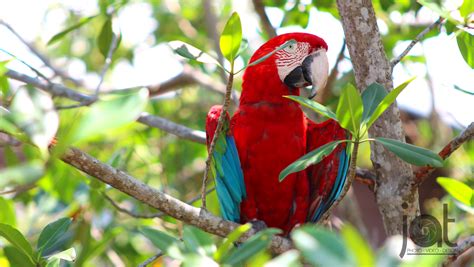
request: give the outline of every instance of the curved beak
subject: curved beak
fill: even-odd
[[[288,87],[293,88],[304,88],[311,85],[309,100],[315,97],[318,89],[323,88],[326,84],[328,76],[328,60],[325,49],[319,49],[306,57],[303,61],[302,64],[294,69],[285,77],[284,82]]]

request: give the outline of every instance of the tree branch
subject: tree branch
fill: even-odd
[[[126,194],[187,224],[193,225],[209,233],[224,237],[240,225],[239,224],[224,220],[211,214],[208,211],[191,206],[171,196],[152,188],[124,172],[116,169],[75,148],[70,148],[61,158],[64,162],[109,185]],[[271,250],[275,253],[281,253],[292,248],[291,240],[278,236],[274,236],[271,242]],[[246,240],[256,232],[252,229],[239,240],[242,242]]]
[[[423,39],[425,35],[431,31],[433,29],[442,23],[444,19],[441,16],[440,18],[426,28],[416,36],[414,40],[411,41],[411,42],[400,55],[391,60],[390,64],[392,69],[393,69],[395,65],[399,63],[409,52],[415,45]]]
[[[465,142],[472,140],[474,137],[474,122],[473,122],[456,137],[452,140],[439,152],[439,156],[443,159],[447,158]],[[414,186],[418,186],[424,182],[430,175],[435,169],[434,167],[421,167],[415,174]]]
[[[469,250],[470,248],[474,247],[474,235],[471,235],[471,236],[465,239],[459,244],[455,247],[453,251],[453,255],[448,256],[442,265],[443,267],[450,266],[450,264],[454,262],[457,258],[465,252]]]
[[[361,169],[363,168],[356,167],[356,173],[355,180],[359,182],[368,186],[371,191],[375,191],[375,189],[377,178],[375,174],[371,171],[366,169]]]
[[[274,38],[277,34],[275,28],[274,29],[265,11],[265,7],[262,1],[263,0],[253,0],[252,3],[253,1],[254,8],[256,12],[260,19],[261,24],[265,33],[268,35],[269,39]]]
[[[163,255],[163,254],[161,251],[151,257],[147,259],[147,260],[137,266],[140,267],[145,267],[152,263]]]
[[[58,97],[64,97],[82,103],[89,103],[95,98],[93,97],[73,90],[60,84],[54,83],[49,83],[12,70],[8,70],[5,75],[16,80],[24,82]],[[151,115],[146,113],[142,113],[137,120],[139,122],[148,126],[158,128],[170,133],[189,140],[201,143],[205,143],[205,133],[202,131],[194,130],[184,126],[175,123],[160,117]]]

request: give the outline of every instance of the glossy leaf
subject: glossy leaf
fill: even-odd
[[[327,107],[309,99],[305,97],[290,95],[292,96],[284,96],[284,97],[292,100],[297,102],[302,105],[307,107],[321,115],[326,117],[337,121],[336,114]]]
[[[351,251],[355,258],[358,266],[375,266],[375,258],[373,254],[372,249],[366,241],[354,227],[349,224],[344,224],[341,230],[341,234],[347,247],[349,251]]]
[[[460,181],[456,180],[452,178],[440,177],[438,177],[437,180],[438,184],[439,184],[454,198],[460,202],[468,206],[472,206],[471,200],[474,196],[474,190],[464,183]]]
[[[49,224],[43,229],[40,235],[38,240],[37,249],[43,257],[44,253],[48,251],[56,245],[60,239],[67,231],[72,222],[71,218],[61,218],[56,221]]]
[[[96,15],[88,17],[86,17],[81,19],[78,23],[71,26],[53,36],[48,42],[47,45],[50,45],[60,40],[61,39],[66,35],[72,31],[77,29],[83,26],[88,23],[92,20],[98,16]]]
[[[375,109],[370,117],[367,122],[367,128],[371,128],[370,127],[385,111],[395,100],[398,96],[416,77],[411,78],[400,85],[387,94],[383,100],[379,103],[376,109]]]
[[[26,255],[33,263],[34,261],[34,255],[32,247],[23,235],[23,234],[16,229],[11,226],[6,224],[0,223],[0,236],[4,237],[7,241],[22,253]]]
[[[290,250],[278,256],[267,262],[264,266],[265,267],[287,267],[285,266],[297,267],[304,266],[300,263],[299,258],[300,256],[298,251],[296,250]]]
[[[191,60],[195,60],[202,63],[216,64],[216,65],[220,66],[219,62],[213,57],[199,49],[189,44],[185,43],[181,41],[172,41],[168,43],[168,44],[175,53],[183,57]]]
[[[471,14],[474,12],[474,0],[464,0],[462,5],[461,6],[459,10],[462,17],[466,18]]]
[[[161,231],[156,230],[148,227],[145,227],[140,230],[143,234],[146,237],[158,248],[164,253],[165,253],[176,259],[183,259],[183,256],[181,252],[182,246],[181,241],[170,235]]]
[[[112,44],[113,39],[114,39],[114,35],[116,35],[113,30],[112,19],[108,18],[104,23],[98,36],[97,39],[98,46],[99,50],[104,57],[105,58],[107,57]],[[118,44],[118,40],[117,40],[115,45],[114,50],[117,48]],[[115,38],[119,38],[118,36]]]
[[[240,237],[249,230],[251,229],[251,224],[247,223],[238,227],[229,234],[223,243],[219,247],[216,252],[214,256],[214,259],[219,262],[225,254],[229,252],[232,248],[235,241],[236,243]]]
[[[374,139],[383,145],[387,149],[392,152],[400,158],[405,161],[411,164],[419,166],[425,166],[427,165],[435,167],[443,167],[443,161],[439,155],[427,149],[409,144],[392,139],[379,137]]]
[[[471,34],[463,30],[460,30],[458,35],[456,37],[459,49],[464,59],[468,65],[472,68],[474,68],[474,35]]]
[[[13,227],[15,227],[16,223],[16,216],[14,206],[14,202],[10,199],[4,199],[6,198],[0,196],[0,222],[7,224]]]
[[[372,115],[380,103],[386,96],[388,94],[385,88],[381,85],[377,83],[374,83],[370,85],[362,92],[361,96],[363,104],[363,108],[362,123],[366,123]]]
[[[101,100],[95,103],[85,112],[77,126],[77,128],[72,139],[75,141],[88,138],[101,133],[105,134],[109,131],[120,127],[130,123],[136,120],[144,109],[147,103],[148,97],[148,90],[145,88],[140,89],[118,95],[108,96],[108,98]]]
[[[36,266],[31,259],[31,258],[24,254],[22,251],[15,247],[11,246],[4,246],[3,249],[4,254],[8,260],[10,266],[32,267]]]
[[[336,116],[341,126],[351,132],[355,137],[360,129],[363,111],[363,106],[361,96],[357,90],[352,84],[348,84],[343,90],[341,95],[339,99],[338,106],[336,112]]]
[[[295,245],[301,252],[305,260],[314,266],[336,266],[340,267],[345,266],[357,266],[352,256],[348,251],[343,242],[335,233],[327,231],[327,230],[313,226],[303,226],[293,231],[291,235]]]
[[[291,164],[282,171],[279,176],[279,181],[285,180],[285,177],[292,173],[298,172],[303,170],[307,168],[308,166],[319,163],[323,159],[327,156],[340,144],[349,140],[337,140],[339,141],[334,141],[326,144],[306,154]]]
[[[223,55],[231,64],[238,55],[238,52],[241,45],[242,39],[242,31],[240,18],[237,12],[234,12],[229,19],[226,24],[220,38],[220,48]]]
[[[226,265],[232,265],[230,266],[240,265],[244,263],[253,256],[267,248],[271,240],[271,237],[276,234],[281,233],[280,229],[269,228],[261,231],[251,237],[245,242],[239,246],[239,247],[228,254],[222,259],[222,263]]]
[[[216,250],[216,248],[211,237],[205,232],[195,227],[186,225],[183,231],[183,241],[184,245],[188,248],[188,250],[202,255],[209,256],[213,255]]]

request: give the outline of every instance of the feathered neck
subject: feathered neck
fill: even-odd
[[[243,76],[242,91],[240,101],[240,105],[246,105],[263,102],[267,102],[277,104],[282,103],[295,102],[283,97],[286,95],[299,95],[299,89],[291,89],[281,82],[280,78],[279,78],[275,64],[265,64],[266,62],[261,63],[247,68]],[[267,61],[272,59],[270,57]]]

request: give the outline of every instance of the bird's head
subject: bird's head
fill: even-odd
[[[286,94],[292,93],[292,89],[301,88],[312,86],[312,98],[315,94],[315,90],[325,87],[328,76],[328,61],[326,53],[328,47],[323,39],[312,34],[304,33],[289,33],[274,37],[261,46],[254,54],[251,59],[250,63],[260,59],[271,54],[271,55],[263,61],[248,68],[244,77],[244,84],[246,79],[257,79],[254,73],[267,74],[266,77],[259,77],[258,79],[267,80],[267,85],[277,86],[273,83],[268,84],[268,80],[277,78],[281,86],[286,88]],[[280,94],[280,98],[282,92],[274,92],[274,94]],[[281,50],[277,48],[284,46]]]

